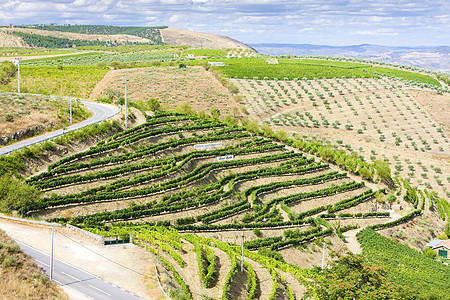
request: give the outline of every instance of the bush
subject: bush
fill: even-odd
[[[19,261],[12,255],[8,255],[3,261],[2,265],[5,267],[14,267],[19,265]]]
[[[448,235],[444,232],[442,232],[438,237],[437,235],[437,239],[444,240],[445,240],[449,239]]]
[[[434,259],[437,255],[437,253],[429,247],[427,247],[423,250],[423,254],[428,257]]]
[[[14,121],[14,117],[13,114],[9,113],[8,112],[5,116],[5,120],[8,122],[12,122]]]
[[[444,227],[444,231],[447,236],[450,236],[450,222],[447,222]]]

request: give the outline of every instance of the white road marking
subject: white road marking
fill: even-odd
[[[69,277],[70,277],[75,280],[80,281],[81,281],[81,280],[73,276],[62,271],[61,272],[61,273]]]
[[[35,261],[41,264],[46,266],[47,267],[51,267],[49,265],[39,260],[35,259]]]
[[[96,287],[89,284],[89,286],[105,294],[109,296],[113,296],[112,295]]]

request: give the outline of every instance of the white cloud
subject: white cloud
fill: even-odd
[[[396,45],[409,45],[413,43],[440,45],[449,44],[450,38],[450,1],[446,0],[282,0],[136,0],[132,1],[122,0],[4,0],[0,5],[0,19],[8,23],[21,24],[44,24],[53,23],[131,25],[142,26],[149,25],[168,25],[181,29],[196,28],[212,33],[226,34],[244,42],[256,43],[265,42],[333,44],[346,44],[369,43],[390,45],[395,40]]]

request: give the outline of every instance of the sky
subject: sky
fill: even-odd
[[[450,46],[450,0],[299,0],[295,1],[271,0],[140,0],[133,1],[116,0],[3,0],[0,4],[0,25],[49,24],[78,24],[136,26],[162,26],[225,35],[249,44],[266,43],[310,44],[340,46],[348,45],[371,44],[390,46]]]

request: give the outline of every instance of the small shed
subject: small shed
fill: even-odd
[[[207,63],[213,66],[225,66],[225,63],[221,62],[209,62]]]
[[[450,239],[448,240],[443,240],[435,239],[427,244],[426,247],[429,247],[437,253],[439,257],[446,258],[450,258]]]
[[[392,206],[392,210],[398,211],[396,210],[402,210],[402,206],[399,204],[395,204],[393,205]]]

